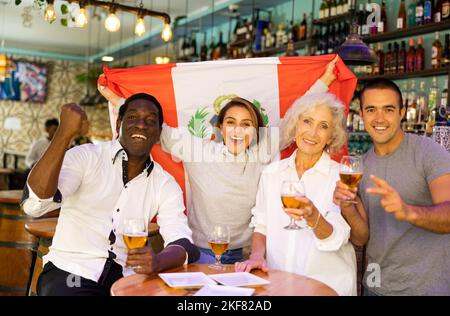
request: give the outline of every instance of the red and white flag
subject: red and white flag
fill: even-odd
[[[163,106],[164,120],[171,127],[187,127],[192,134],[201,137],[211,137],[211,124],[226,101],[235,96],[241,97],[251,101],[260,108],[267,125],[271,127],[278,126],[279,121],[293,102],[304,94],[324,72],[327,65],[336,55],[324,55],[311,57],[283,57],[260,58],[220,61],[143,66],[124,69],[104,69],[105,76],[99,79],[99,84],[107,86],[119,96],[126,98],[134,94],[143,92],[155,96]],[[339,58],[336,67],[337,80],[330,86],[330,92],[334,93],[346,107],[346,113],[348,113],[349,103],[356,87],[357,79]],[[152,157],[166,170],[172,174],[185,192],[186,184],[182,164],[173,161],[170,154],[164,153],[157,144],[152,150]],[[115,115],[111,115],[112,130],[115,135]],[[292,152],[293,148],[283,152],[281,157],[285,157]]]

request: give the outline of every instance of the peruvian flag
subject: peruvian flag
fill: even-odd
[[[162,105],[165,123],[173,127],[187,127],[192,134],[201,137],[211,137],[211,123],[214,123],[220,109],[230,98],[237,96],[250,100],[261,110],[268,126],[275,127],[293,102],[304,94],[320,77],[324,73],[326,66],[336,55],[324,55],[311,57],[278,57],[215,61],[142,66],[124,69],[108,69],[105,65],[104,70],[105,76],[99,79],[99,84],[107,86],[119,96],[126,98],[136,93],[147,93],[156,97]],[[340,58],[336,64],[336,73],[337,79],[329,89],[346,105],[346,114],[356,86],[357,79]],[[185,193],[186,191],[185,174],[181,163],[173,161],[170,154],[164,153],[157,144],[152,150],[152,157],[166,170],[173,175]],[[114,136],[118,109],[110,109],[110,117]],[[290,154],[295,148],[290,148],[281,154],[282,159]],[[339,155],[334,159],[339,159]]]

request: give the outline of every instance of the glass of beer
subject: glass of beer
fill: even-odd
[[[303,182],[295,181],[283,181],[281,189],[281,200],[284,208],[294,208],[299,209],[305,207],[305,204],[302,202],[297,200],[296,198],[301,197],[305,197],[305,190]],[[298,230],[302,228],[296,224],[295,219],[291,217],[289,225],[285,226],[284,229],[291,230]]]
[[[340,167],[340,180],[351,188],[356,188],[363,176],[363,164],[361,156],[343,156],[341,160]],[[340,200],[343,202],[356,204],[356,201],[351,199]]]
[[[230,240],[230,231],[228,226],[219,224],[213,226],[208,239],[208,243],[211,249],[215,256],[216,262],[208,267],[211,269],[216,270],[224,270],[225,268],[221,263],[221,258],[222,254],[226,252],[228,248]]]
[[[145,247],[147,243],[148,235],[148,229],[147,223],[144,218],[125,218],[123,224],[123,238],[126,245],[128,249],[133,249]]]

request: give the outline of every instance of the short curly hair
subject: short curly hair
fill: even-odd
[[[332,140],[330,145],[324,149],[328,149],[330,154],[338,152],[347,141],[346,121],[346,117],[343,104],[339,101],[335,95],[331,93],[326,92],[324,93],[314,93],[306,95],[296,100],[286,113],[282,121],[280,134],[281,140],[281,149],[288,147],[295,140],[297,124],[300,116],[306,113],[313,111],[319,106],[327,106],[331,111],[333,119],[332,128],[333,126]]]

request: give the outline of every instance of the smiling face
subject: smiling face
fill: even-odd
[[[321,155],[326,146],[331,144],[333,131],[333,116],[331,111],[326,105],[319,105],[312,110],[305,113],[301,114],[298,120],[296,128],[296,142],[297,146],[302,153],[312,156]]]
[[[152,147],[160,138],[161,128],[159,121],[159,113],[158,108],[148,100],[138,99],[129,103],[126,111],[122,120],[118,119],[116,128],[119,135],[119,140],[126,151],[130,158],[139,158],[148,156]]]
[[[396,92],[390,89],[369,89],[364,92],[361,100],[362,116],[366,129],[373,141],[375,146],[388,146],[392,144],[397,144],[402,138],[403,132],[400,127],[402,118],[405,114],[406,108],[400,108],[399,97]]]
[[[244,151],[251,143],[256,132],[253,120],[249,112],[246,108],[239,106],[231,106],[226,112],[224,118],[223,123],[220,127],[224,142],[229,151],[233,154],[236,155]]]

